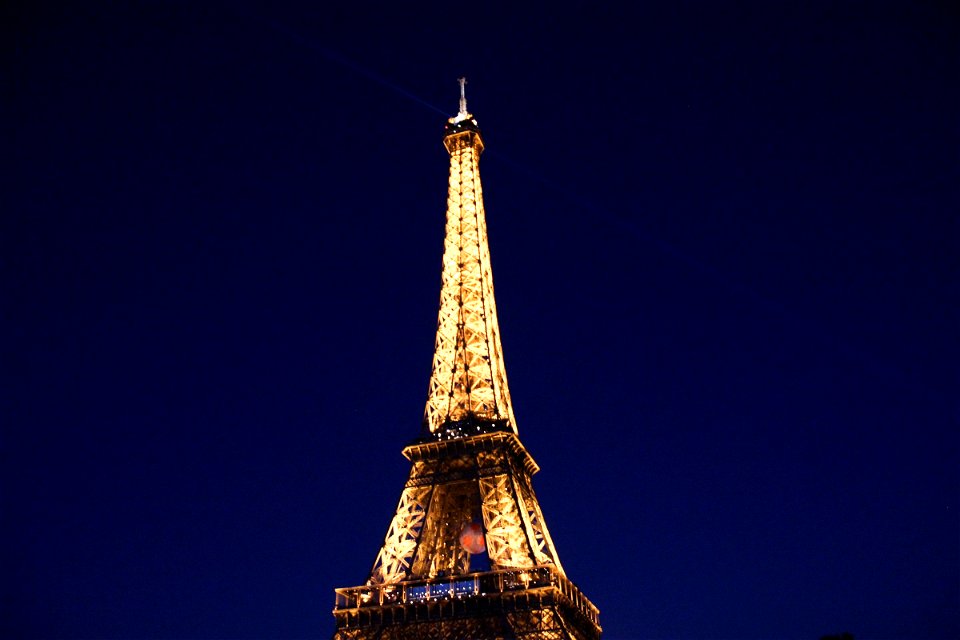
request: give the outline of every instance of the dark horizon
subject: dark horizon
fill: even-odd
[[[363,584],[385,534],[409,469],[399,450],[420,434],[436,325],[447,177],[443,122],[456,113],[460,75],[487,146],[480,164],[505,364],[521,439],[542,469],[532,482],[567,575],[599,608],[605,638],[817,638],[849,632],[858,639],[960,638],[957,220],[960,31],[957,12],[938,4],[810,2],[801,7],[684,2],[508,11],[321,6],[312,4],[138,2],[118,4],[23,3],[13,10],[6,53],[9,157],[2,222],[7,377],[2,435],[3,591],[0,636],[22,638],[324,638],[333,634],[333,588]]]

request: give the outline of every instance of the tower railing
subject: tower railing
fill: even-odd
[[[539,590],[559,592],[574,607],[599,627],[599,610],[575,586],[552,565],[540,565],[531,568],[521,569],[511,569],[436,577],[428,579],[348,588],[337,588],[334,612],[395,605],[400,606],[410,604],[488,597],[494,597],[519,591],[530,593]]]

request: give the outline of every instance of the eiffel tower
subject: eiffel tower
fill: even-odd
[[[446,123],[443,142],[450,155],[450,164],[440,306],[432,370],[421,436],[402,450],[412,467],[393,520],[365,585],[336,589],[334,640],[380,639],[385,640],[569,639],[598,640],[601,632],[597,609],[564,574],[530,480],[539,468],[519,439],[506,378],[495,303],[478,161],[484,147],[477,121],[467,110],[464,91],[465,79],[460,79],[460,112]]]

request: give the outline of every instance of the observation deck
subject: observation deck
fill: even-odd
[[[338,629],[356,629],[374,626],[486,616],[498,616],[506,613],[528,611],[557,606],[568,621],[579,628],[584,637],[598,639],[600,635],[599,610],[577,588],[552,565],[541,565],[527,569],[514,569],[435,577],[431,579],[336,589],[336,600],[333,612]]]

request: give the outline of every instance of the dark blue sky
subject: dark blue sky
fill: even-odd
[[[120,3],[22,3],[4,23],[3,303],[2,584],[0,636],[22,638],[324,638],[332,632],[333,587],[362,584],[379,548],[409,468],[399,449],[418,434],[427,388],[438,301],[447,162],[441,142],[443,119],[457,110],[457,76],[469,76],[468,97],[488,144],[481,164],[505,359],[522,439],[543,469],[533,480],[566,572],[600,608],[606,638],[813,638],[846,630],[861,638],[960,638],[958,395],[958,16],[943,3],[654,3],[628,9],[590,3],[497,11],[447,4],[433,8],[133,1]]]

